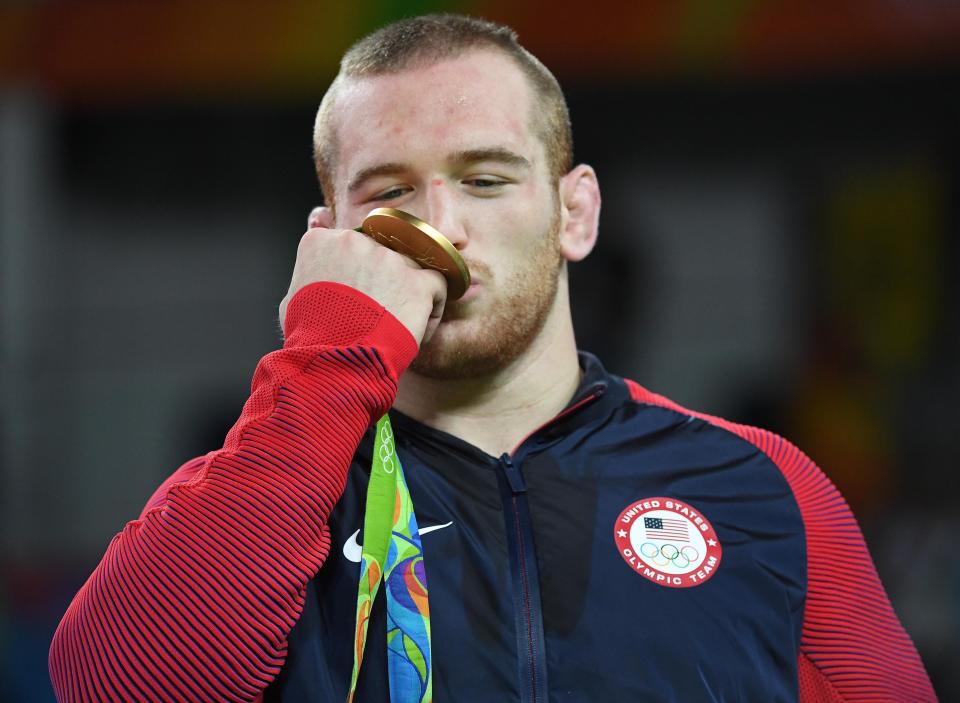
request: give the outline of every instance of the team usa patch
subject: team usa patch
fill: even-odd
[[[659,585],[675,588],[685,588],[697,586],[712,578],[720,565],[722,548],[716,533],[707,518],[688,504],[675,498],[654,497],[637,500],[622,511],[614,526],[614,537],[619,552],[629,566],[642,576]]]

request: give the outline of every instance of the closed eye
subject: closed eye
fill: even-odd
[[[407,193],[410,192],[411,188],[404,186],[396,186],[377,194],[370,198],[371,201],[381,201],[392,200],[401,197]]]
[[[500,191],[503,187],[509,184],[509,182],[501,179],[484,177],[465,179],[460,181],[465,185],[477,191],[484,191],[483,195],[492,194]]]

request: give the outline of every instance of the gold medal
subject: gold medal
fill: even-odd
[[[371,237],[384,246],[414,260],[422,267],[437,270],[447,279],[447,300],[455,300],[461,297],[470,286],[471,278],[467,265],[454,246],[444,235],[427,223],[403,211],[391,208],[377,208],[366,217],[358,230]]]

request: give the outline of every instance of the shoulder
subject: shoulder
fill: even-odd
[[[821,554],[820,549],[835,550],[841,543],[845,549],[865,558],[872,572],[873,566],[866,549],[861,531],[846,501],[831,481],[815,463],[794,444],[773,432],[752,426],[732,422],[719,417],[687,409],[664,396],[652,392],[631,380],[625,380],[634,401],[673,410],[702,420],[737,436],[756,447],[779,469],[788,483],[800,510],[807,538],[807,560],[811,569],[823,561],[828,563],[833,561],[831,554]],[[821,539],[829,534],[830,540]]]
[[[798,447],[773,432],[687,409],[631,380],[624,379],[634,402],[668,409],[693,417],[730,432],[755,446],[775,464],[788,483],[800,509],[806,538],[807,592],[804,611],[799,667],[802,701],[869,700],[936,700],[925,671],[913,644],[893,610],[878,575],[859,526],[845,499],[825,474]]]
[[[822,512],[831,513],[831,507],[846,506],[844,499],[825,475],[796,445],[773,432],[753,426],[731,422],[720,417],[686,408],[664,396],[653,392],[630,379],[624,379],[632,399],[636,402],[664,408],[701,420],[735,435],[753,445],[770,459],[782,473],[792,489],[805,520],[816,518],[816,514]]]

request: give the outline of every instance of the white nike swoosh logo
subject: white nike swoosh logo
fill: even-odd
[[[344,544],[342,551],[345,558],[352,562],[359,563],[362,559],[362,547],[357,540],[360,530],[358,529],[352,534]],[[419,533],[421,536],[437,530],[443,529],[452,525],[452,521],[444,524],[430,526],[419,529]]]

